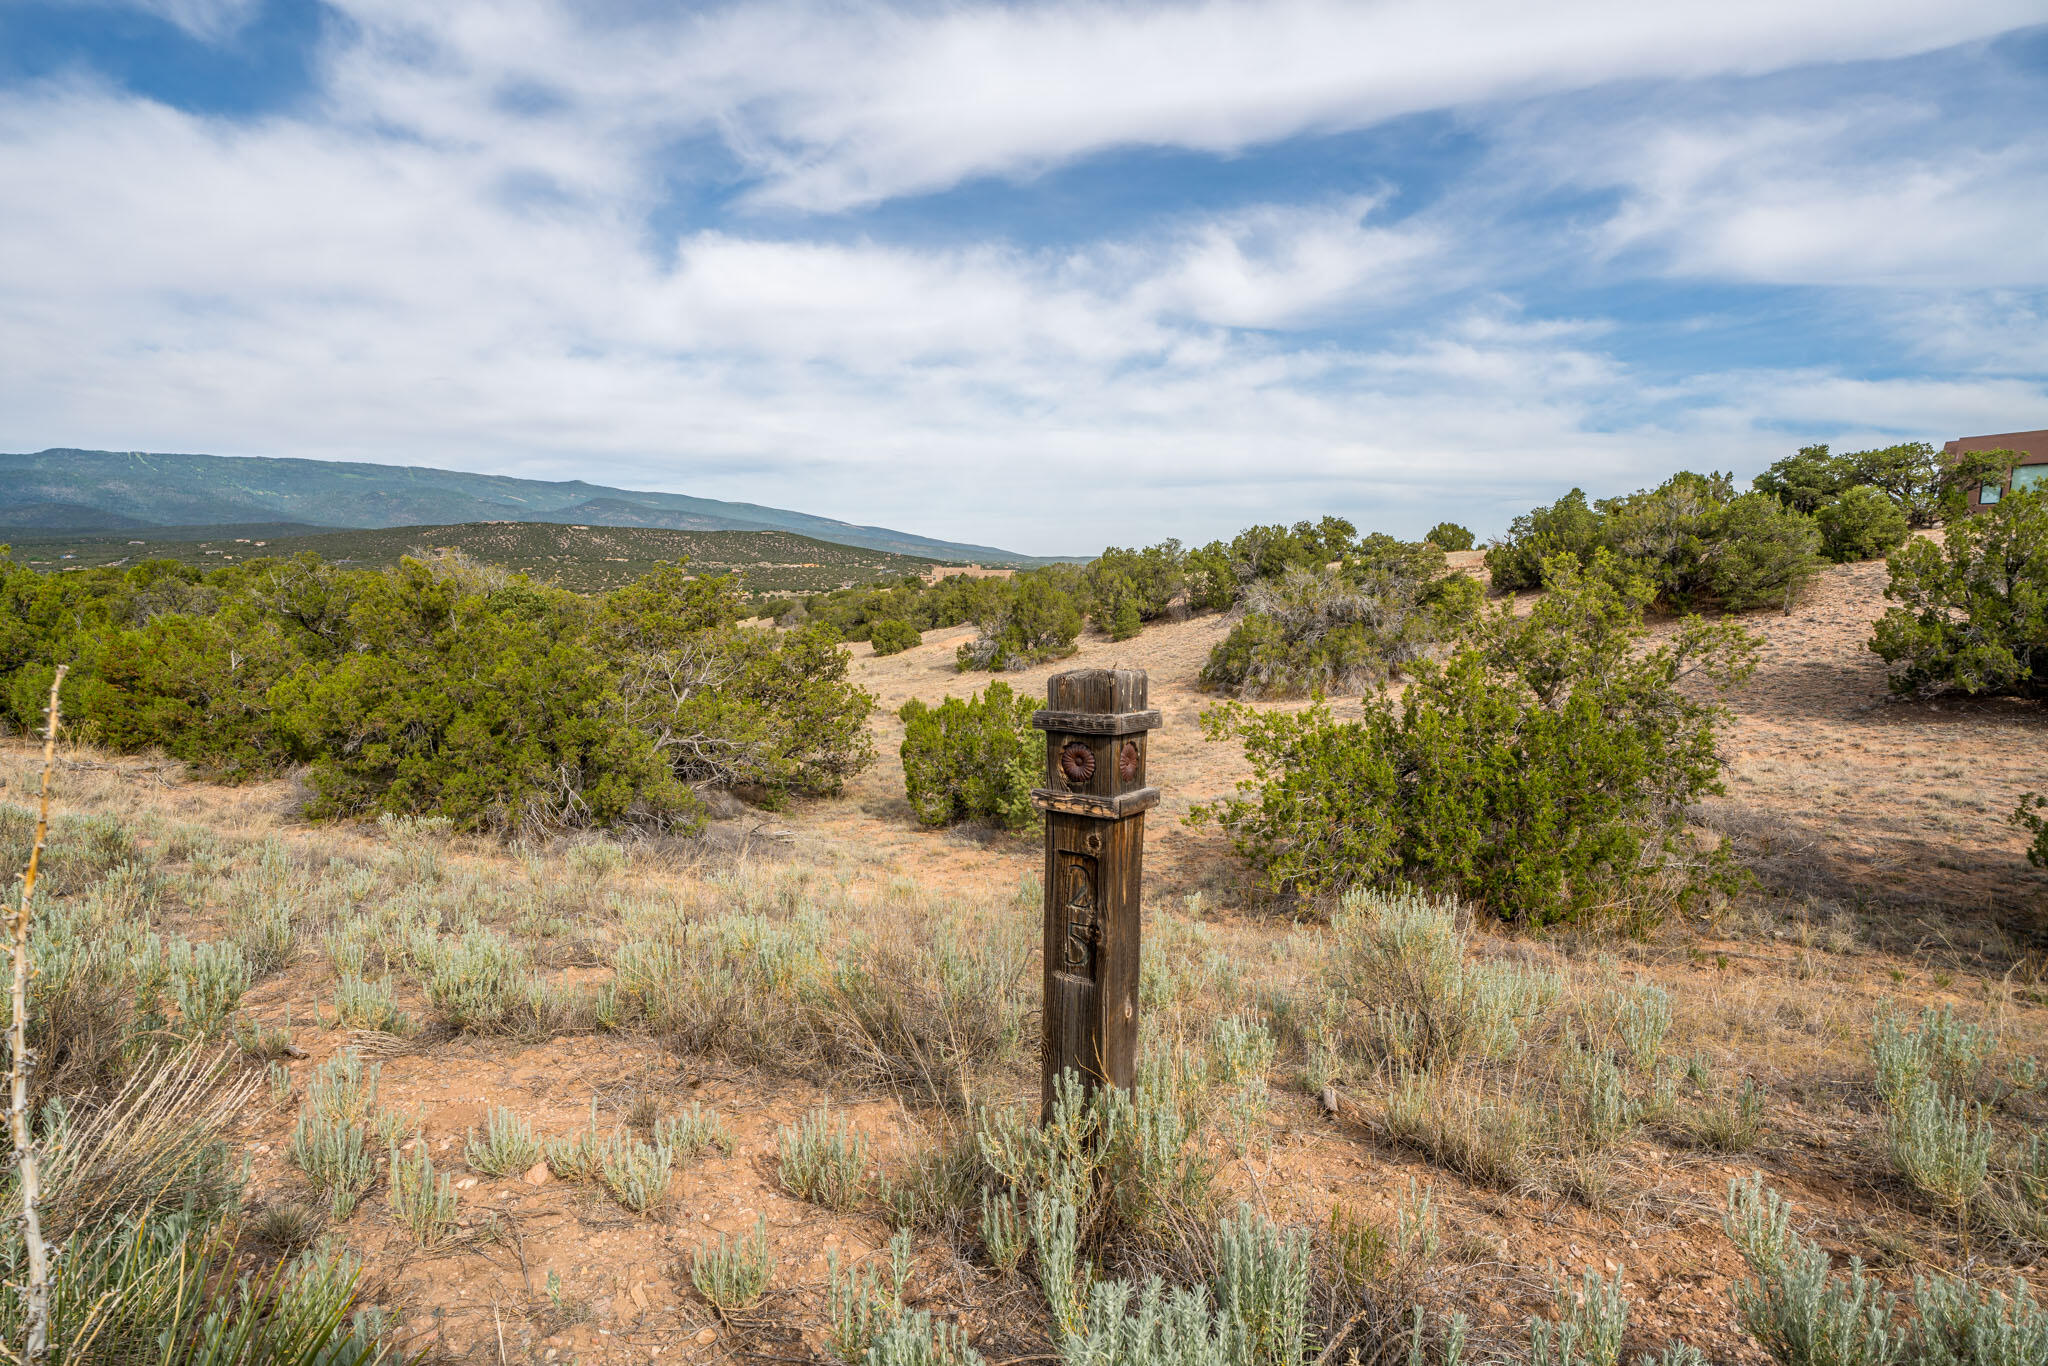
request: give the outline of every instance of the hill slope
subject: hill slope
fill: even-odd
[[[581,592],[606,591],[648,572],[657,562],[687,559],[693,572],[738,572],[749,592],[799,594],[895,579],[925,571],[935,560],[827,542],[782,531],[686,531],[661,528],[589,526],[550,523],[488,522],[370,529],[326,530],[288,524],[130,530],[117,534],[13,535],[13,558],[34,568],[52,571],[131,564],[141,560],[169,558],[209,568],[252,557],[283,557],[309,550],[332,562],[372,567],[394,564],[403,555],[434,548],[455,548],[479,560]]]
[[[417,467],[281,458],[92,451],[57,448],[34,453],[0,454],[0,526],[114,530],[135,525],[195,527],[221,524],[299,522],[339,528],[444,525],[496,521],[575,523],[694,530],[774,530],[897,554],[1005,564],[1028,563],[1033,559],[993,547],[949,542],[771,507],[657,492],[623,490],[577,481],[545,481]]]

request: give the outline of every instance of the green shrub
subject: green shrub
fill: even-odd
[[[2032,833],[2033,840],[2028,852],[2029,862],[2048,870],[2048,813],[2048,795],[2029,793],[2023,796],[2011,819],[2014,824]]]
[[[1013,579],[1010,590],[974,618],[980,632],[975,640],[961,645],[956,652],[956,667],[960,670],[1014,671],[1073,653],[1082,625],[1082,613],[1071,595],[1040,574],[1025,574]]]
[[[389,1186],[386,1204],[396,1221],[410,1232],[416,1242],[424,1247],[435,1246],[454,1230],[458,1196],[450,1176],[436,1172],[424,1142],[416,1143],[408,1154],[394,1147],[389,1154]]]
[[[1718,543],[1706,579],[1709,597],[1729,612],[1743,612],[1771,606],[1787,611],[1818,570],[1821,535],[1813,519],[1788,509],[1763,494],[1747,494],[1733,500],[1721,512],[1716,529]],[[1687,602],[1696,594],[1689,590],[1670,595],[1671,601]]]
[[[767,1243],[765,1217],[760,1217],[750,1237],[730,1240],[723,1234],[711,1245],[699,1247],[692,1252],[689,1267],[690,1281],[707,1302],[722,1313],[736,1313],[751,1307],[765,1294],[771,1282],[775,1261]]]
[[[1832,562],[1843,563],[1872,559],[1888,554],[1904,542],[1909,532],[1906,516],[1891,499],[1870,486],[1858,485],[1843,490],[1840,496],[1818,508],[1813,514],[1821,534],[1824,553]]]
[[[1582,565],[1591,563],[1596,549],[1603,545],[1601,517],[1589,504],[1584,491],[1575,488],[1549,506],[1536,508],[1513,521],[1507,534],[1486,551],[1485,562],[1496,592],[1530,591],[1543,587],[1544,561],[1567,554]]]
[[[1613,573],[1648,580],[1659,607],[1681,611],[1710,603],[1734,612],[1788,605],[1817,569],[1819,536],[1810,516],[1762,493],[1737,496],[1730,475],[1681,472],[1656,488],[1590,505],[1576,488],[1549,508],[1539,508],[1513,522],[1508,535],[1487,551],[1487,563],[1498,591],[1517,591],[1544,587],[1544,566],[1556,556],[1566,556],[1584,570],[1592,570],[1603,551],[1612,556]]]
[[[1141,550],[1110,547],[1086,567],[1083,577],[1091,617],[1096,627],[1119,641],[1137,635],[1143,623],[1161,619],[1185,605],[1188,557],[1177,540],[1169,540]]]
[[[996,681],[968,700],[946,697],[937,708],[912,698],[898,712],[906,728],[901,753],[908,803],[921,824],[938,827],[966,820],[981,820],[1007,830],[1029,829],[1039,819],[1028,795],[1042,777],[1043,739],[1030,722],[1038,707],[1032,697],[1016,695],[1007,683]]]
[[[500,1178],[521,1175],[540,1159],[541,1147],[530,1126],[508,1107],[497,1106],[489,1113],[483,1133],[470,1129],[464,1151],[464,1160],[472,1168],[487,1175]]]
[[[1903,1358],[1908,1342],[1895,1321],[1896,1300],[1853,1259],[1843,1276],[1834,1275],[1826,1250],[1790,1230],[1790,1208],[1756,1176],[1747,1181],[1731,1181],[1724,1229],[1753,1274],[1735,1287],[1734,1297],[1741,1324],[1778,1366],[1891,1366]]]
[[[1899,694],[1920,695],[1946,690],[1975,694],[2011,694],[2033,698],[2048,696],[2048,489],[2013,492],[1985,511],[1949,525],[1943,545],[1916,538],[1890,557],[1887,597],[1895,603],[1878,622],[1869,647],[1890,665],[1890,687]]]
[[[1472,550],[1476,542],[1475,534],[1469,529],[1455,522],[1445,521],[1436,525],[1426,534],[1425,539],[1447,552],[1459,552]]]
[[[898,620],[888,620],[874,624],[870,636],[874,654],[878,656],[893,655],[915,647],[923,642],[921,634],[911,623]]]
[[[601,1147],[598,1162],[598,1174],[604,1186],[623,1207],[636,1213],[645,1213],[659,1206],[666,1197],[674,1166],[674,1151],[664,1144],[641,1142],[622,1130],[611,1136]]]
[[[1802,447],[1792,456],[1782,458],[1752,481],[1752,489],[1775,498],[1793,510],[1812,515],[1856,484],[1855,474],[1845,457],[1832,457],[1826,444]]]
[[[1369,698],[1359,721],[1339,722],[1320,704],[1301,712],[1256,712],[1234,703],[1204,714],[1209,738],[1239,737],[1255,774],[1231,797],[1192,809],[1190,821],[1217,820],[1272,890],[1317,895],[1371,883],[1418,882],[1484,905],[1503,917],[1539,925],[1617,906],[1691,902],[1732,878],[1725,857],[1691,850],[1684,821],[1686,805],[1719,788],[1721,711],[1678,685],[1687,674],[1727,686],[1752,668],[1757,643],[1729,623],[1689,622],[1666,643],[1647,649],[1639,612],[1650,591],[1640,583],[1617,585],[1606,561],[1588,575],[1562,557],[1549,563],[1551,590],[1525,618],[1500,609],[1482,624],[1475,639],[1440,665],[1424,662],[1399,702]]]
[[[851,1209],[865,1194],[868,1183],[869,1154],[866,1139],[840,1119],[835,1125],[828,1110],[822,1107],[806,1114],[797,1124],[781,1126],[777,1133],[778,1177],[784,1187],[797,1197],[834,1209]]]
[[[1753,487],[1796,511],[1818,516],[1826,507],[1860,489],[1888,503],[1908,527],[1922,527],[1963,515],[1969,492],[1981,484],[2002,484],[2016,459],[2012,451],[1965,452],[1951,457],[1923,441],[1831,456],[1826,445],[1809,446],[1777,462],[1753,481]]]
[[[1252,582],[1243,596],[1245,619],[1213,649],[1200,677],[1204,687],[1254,697],[1371,690],[1424,656],[1434,643],[1458,635],[1477,611],[1480,595],[1475,582],[1463,574],[1444,575],[1444,553],[1431,543],[1409,545],[1375,534],[1337,569],[1290,569],[1279,576]]]

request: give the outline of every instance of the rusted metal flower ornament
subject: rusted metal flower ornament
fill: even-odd
[[[1120,747],[1118,765],[1121,778],[1126,783],[1135,780],[1139,769],[1140,751],[1137,741],[1126,739]]]
[[[1070,784],[1083,784],[1089,781],[1094,774],[1096,763],[1092,749],[1081,741],[1070,741],[1061,749],[1059,763],[1062,774]]]

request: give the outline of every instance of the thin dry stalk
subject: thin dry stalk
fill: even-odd
[[[49,1318],[50,1258],[40,1227],[40,1163],[30,1129],[28,1095],[31,1064],[27,1043],[29,940],[33,895],[48,831],[50,784],[55,761],[55,742],[59,725],[60,689],[68,668],[58,664],[51,684],[37,825],[24,876],[20,903],[7,914],[13,972],[9,1034],[11,1067],[9,1120],[23,1206],[22,1221],[28,1268],[25,1302],[26,1338],[22,1358],[32,1366],[38,1366],[47,1359]]]

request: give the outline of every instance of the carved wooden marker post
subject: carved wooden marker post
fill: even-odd
[[[1048,707],[1033,719],[1047,734],[1046,784],[1031,795],[1046,816],[1042,1105],[1049,1111],[1055,1079],[1068,1067],[1090,1084],[1131,1088],[1135,1078],[1144,812],[1159,802],[1159,790],[1145,785],[1147,733],[1161,724],[1160,712],[1146,708],[1147,676],[1142,670],[1090,670],[1059,673],[1048,681]]]

